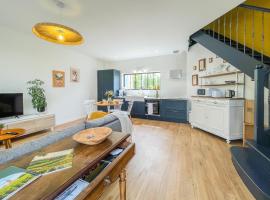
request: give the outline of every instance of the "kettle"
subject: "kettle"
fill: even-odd
[[[225,95],[226,98],[231,98],[235,96],[235,91],[233,90],[226,90]]]

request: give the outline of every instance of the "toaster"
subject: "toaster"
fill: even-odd
[[[197,89],[197,95],[205,95],[205,91],[206,93],[205,89]]]

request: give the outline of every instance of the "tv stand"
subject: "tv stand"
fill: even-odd
[[[0,123],[4,124],[6,129],[18,128],[22,128],[26,130],[25,134],[21,135],[23,136],[27,135],[41,131],[49,129],[53,130],[53,129],[55,125],[55,115],[53,114],[31,114],[33,115],[28,115],[16,116],[12,118],[8,118],[0,120]]]

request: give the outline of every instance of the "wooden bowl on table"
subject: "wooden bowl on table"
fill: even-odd
[[[80,143],[88,145],[96,145],[101,143],[107,139],[111,134],[112,133],[112,129],[107,127],[98,127],[96,128],[92,128],[81,131],[78,133],[77,133],[72,137],[73,139],[74,140]]]

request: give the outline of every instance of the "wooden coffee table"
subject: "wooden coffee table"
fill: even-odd
[[[25,133],[25,129],[5,129],[7,130],[2,130],[0,133],[0,141],[2,141],[5,146],[6,149],[12,148],[11,138],[12,139],[13,139],[24,134]]]
[[[76,200],[96,200],[100,198],[105,188],[117,180],[119,180],[120,194],[120,200],[126,200],[126,173],[125,168],[127,164],[134,155],[135,153],[135,144],[126,141],[131,135],[121,132],[112,132],[112,134],[103,142],[95,146],[91,146],[78,143],[70,137],[66,138],[39,150],[15,160],[0,166],[0,170],[1,170],[9,166],[15,166],[26,169],[33,157],[45,153],[60,151],[73,148],[74,152],[72,168],[67,169],[46,175],[39,178],[18,192],[9,199],[14,200],[20,200],[24,199],[31,200],[38,200],[42,199],[50,200],[54,199],[73,183],[77,180],[87,175],[92,168],[103,159],[110,154],[111,151],[117,148],[121,147],[125,150],[117,157],[105,168],[98,175],[77,197]]]

